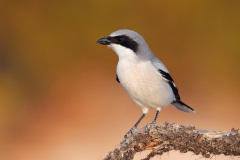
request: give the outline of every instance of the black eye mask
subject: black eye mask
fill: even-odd
[[[121,36],[110,37],[106,38],[112,42],[110,43],[118,44],[123,46],[132,50],[136,53],[136,52],[138,48],[138,43],[132,39],[125,35],[119,35]]]

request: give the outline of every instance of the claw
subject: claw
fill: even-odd
[[[150,124],[155,125],[156,125],[156,121],[155,120],[150,123]]]
[[[138,125],[145,116],[146,113],[143,113],[142,115],[133,127],[125,134],[124,139],[125,137],[126,139],[131,132],[131,136],[133,134],[133,130],[137,129],[137,127]]]
[[[136,129],[136,127],[132,127],[124,136],[124,138],[126,138],[130,135],[128,134],[132,135],[134,130]]]

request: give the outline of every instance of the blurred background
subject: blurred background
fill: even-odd
[[[57,0],[0,0],[0,160],[76,160],[91,159],[100,160],[121,141],[125,133],[131,128],[141,115],[142,111],[128,96],[115,79],[115,74],[118,57],[111,49],[96,43],[99,38],[106,36],[117,29],[130,29],[139,32],[145,39],[156,56],[160,58],[168,68],[178,87],[182,100],[191,106],[196,110],[196,114],[187,114],[179,111],[171,106],[161,112],[157,123],[171,122],[187,125],[194,125],[198,128],[212,130],[224,130],[229,131],[233,128],[240,128],[240,85],[240,1],[236,0],[228,1],[210,1],[206,0],[198,1],[184,0],[134,1],[113,1],[81,0],[77,1]],[[191,153],[183,154],[174,151],[154,159],[197,159],[202,157]],[[140,126],[140,127],[152,121],[156,112],[151,110]],[[144,156],[145,152],[136,155],[136,160]],[[230,157],[216,156],[220,160],[230,159]]]

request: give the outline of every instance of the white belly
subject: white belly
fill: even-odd
[[[131,63],[126,61],[119,61],[117,68],[117,74],[121,84],[133,100],[143,108],[162,108],[166,107],[173,101],[174,97],[171,87],[166,83],[162,77],[150,62]]]

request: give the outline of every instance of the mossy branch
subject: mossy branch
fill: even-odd
[[[237,130],[233,129],[229,132],[223,131],[212,131],[197,129],[193,126],[185,126],[177,124],[164,123],[164,124],[158,126],[151,124],[146,125],[142,128],[134,130],[132,134],[127,135],[119,145],[119,146],[109,153],[103,160],[133,160],[135,153],[144,151],[145,150],[151,150],[153,151],[142,160],[148,160],[157,155],[161,155],[165,152],[173,150],[177,150],[183,153],[190,151],[197,155],[201,154],[203,157],[210,158],[211,155],[219,155],[221,154],[235,156],[240,156],[240,135]]]

